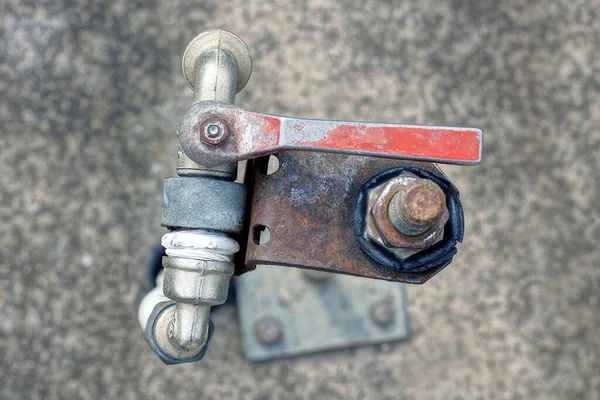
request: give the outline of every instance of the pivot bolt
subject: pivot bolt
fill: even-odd
[[[224,141],[230,134],[228,125],[226,121],[220,118],[212,117],[213,118],[208,118],[201,122],[197,125],[197,129],[201,140],[205,143],[212,145],[218,145]]]

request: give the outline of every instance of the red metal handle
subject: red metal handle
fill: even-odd
[[[313,151],[339,153],[396,159],[458,164],[475,164],[481,162],[482,142],[482,133],[480,129],[448,127],[436,127],[390,124],[302,119],[258,113],[243,110],[234,106],[212,102],[200,102],[191,106],[182,120],[178,133],[183,149],[191,159],[201,164],[211,165],[254,158],[286,151]],[[212,133],[207,130],[211,124],[218,126],[222,134],[215,137],[215,129]]]

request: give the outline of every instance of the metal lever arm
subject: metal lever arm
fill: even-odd
[[[247,111],[231,105],[209,101],[203,101],[190,106],[177,131],[183,150],[193,160],[199,163],[215,165],[259,157],[286,151],[312,151],[358,155],[395,159],[467,165],[480,163],[482,148],[482,130],[471,128],[439,127],[304,119],[271,115]]]

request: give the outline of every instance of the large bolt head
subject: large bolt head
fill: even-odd
[[[439,186],[430,180],[424,179],[419,179],[411,182],[400,189],[392,198],[389,204],[388,217],[396,229],[402,233],[411,236],[422,234],[432,227],[442,216],[445,210],[445,195]]]
[[[372,189],[369,193],[377,198],[367,216],[367,224],[372,224],[376,229],[371,229],[371,234],[375,233],[377,237],[370,237],[376,241],[380,238],[384,245],[393,248],[399,248],[420,250],[428,248],[438,240],[449,217],[448,211],[445,205],[445,194],[434,182],[420,178],[413,174],[407,173],[396,177]]]

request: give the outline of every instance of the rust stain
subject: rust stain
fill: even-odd
[[[240,116],[240,123],[243,127],[239,136],[241,140],[248,136],[251,138],[251,146],[246,150],[251,153],[262,152],[268,150],[278,145],[280,141],[281,120],[276,117],[257,113],[243,112]]]
[[[383,268],[361,249],[354,234],[354,210],[356,199],[364,182],[383,170],[407,163],[377,158],[305,152],[279,153],[280,165],[276,178],[258,173],[254,176],[255,188],[250,215],[250,227],[260,225],[269,227],[271,234],[270,242],[260,245],[255,244],[250,234],[247,244],[246,267],[239,267],[235,274],[241,274],[259,264],[266,264],[311,269],[401,282],[422,283],[437,273],[441,268],[421,272],[397,271]],[[320,177],[329,180],[328,189],[314,202],[294,202],[288,197],[294,190],[315,188],[315,171],[321,171]],[[409,163],[434,172],[436,167],[423,163]],[[352,157],[352,163],[357,168],[348,168],[348,157]]]

